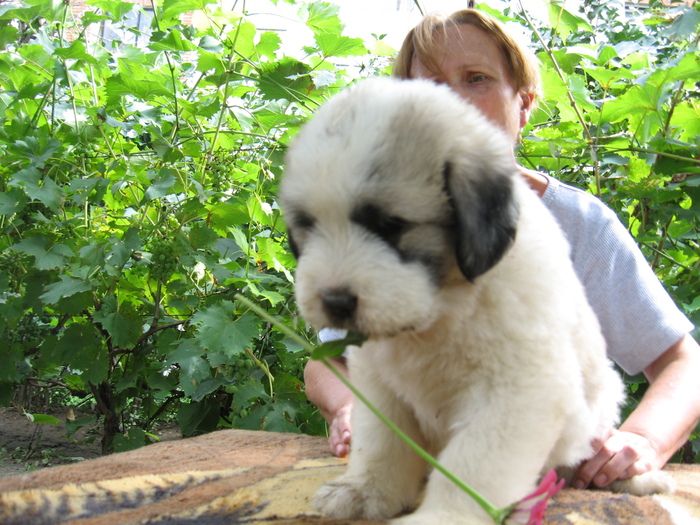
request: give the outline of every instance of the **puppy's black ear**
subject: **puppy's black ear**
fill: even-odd
[[[514,240],[516,233],[519,211],[513,195],[513,176],[508,173],[484,173],[477,176],[465,176],[457,172],[458,168],[448,163],[444,167],[444,181],[455,214],[456,226],[456,254],[458,264],[464,276],[472,282],[499,262]]]

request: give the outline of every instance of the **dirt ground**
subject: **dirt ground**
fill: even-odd
[[[78,430],[71,439],[67,438],[64,425],[57,426],[32,423],[21,410],[13,407],[0,407],[0,478],[23,473],[40,468],[76,462],[101,456],[101,435],[99,426],[85,427]],[[61,407],[53,407],[47,412],[64,423],[69,419],[80,415]],[[155,433],[163,440],[177,439],[181,436],[176,428],[165,428]]]

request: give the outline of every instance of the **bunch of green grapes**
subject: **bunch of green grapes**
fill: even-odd
[[[237,383],[239,384],[246,381],[249,378],[251,370],[254,368],[255,364],[253,360],[246,354],[242,354],[242,355],[234,357],[231,362],[231,366],[235,371],[233,375]]]
[[[99,147],[97,143],[79,143],[74,146],[72,151],[74,156],[77,158],[86,159],[91,159],[97,156],[100,152]]]
[[[174,241],[161,237],[157,237],[150,242],[151,261],[149,268],[151,275],[154,279],[158,279],[167,280],[177,270],[179,261],[179,251]]]
[[[233,375],[236,382],[225,388],[227,392],[235,395],[238,391],[238,385],[244,383],[250,376],[251,371],[255,365],[254,361],[246,354],[232,358],[231,366],[235,371]],[[249,413],[249,408],[244,407],[234,411],[239,418],[245,418]]]
[[[30,313],[21,318],[17,326],[9,331],[8,337],[11,344],[23,344],[29,347],[33,347],[37,346],[47,331],[50,320],[50,316],[37,316]]]
[[[21,278],[24,273],[24,269],[21,260],[21,256],[16,253],[15,254],[5,252],[0,255],[0,275],[3,275],[7,277],[7,285],[10,291],[15,292],[19,290],[21,283]]]
[[[74,146],[71,152],[72,156],[66,156],[65,160],[70,163],[73,167],[70,171],[78,170],[85,175],[91,175],[100,161],[100,149],[98,144],[94,142],[89,143],[79,143]]]
[[[230,174],[235,156],[227,155],[219,151],[216,155],[212,156],[207,166],[211,188],[212,189],[218,192],[224,192],[232,188],[232,183]]]

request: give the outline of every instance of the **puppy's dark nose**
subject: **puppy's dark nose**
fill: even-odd
[[[323,306],[327,314],[334,320],[338,322],[348,321],[352,318],[356,310],[358,300],[356,296],[346,289],[333,289],[322,293],[321,297]]]

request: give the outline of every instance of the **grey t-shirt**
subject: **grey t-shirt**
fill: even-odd
[[[607,344],[609,357],[630,374],[638,374],[682,337],[693,329],[693,325],[675,304],[651,269],[632,237],[613,212],[594,196],[547,176],[549,183],[542,200],[559,223],[571,246],[571,255],[575,269],[586,290],[588,299],[599,320]],[[318,333],[322,342],[344,338],[345,331],[325,328]]]
[[[607,345],[609,357],[630,374],[639,373],[682,337],[693,329],[693,325],[675,304],[651,269],[632,237],[613,211],[592,195],[562,183],[548,176],[549,183],[542,200],[558,221],[571,246],[574,267],[585,288],[589,302],[598,316]]]

